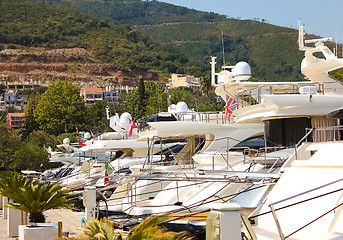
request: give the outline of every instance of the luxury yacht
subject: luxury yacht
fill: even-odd
[[[328,39],[322,39],[304,40],[304,31],[302,25],[299,30],[299,49],[305,51],[305,57],[302,63],[302,72],[311,79],[315,79],[321,86],[319,93],[313,94],[307,94],[307,102],[317,104],[319,109],[314,109],[312,104],[305,104],[306,100],[303,100],[303,104],[319,115],[309,119],[309,126],[303,137],[295,146],[295,152],[283,165],[280,171],[282,175],[260,207],[249,215],[254,218],[253,228],[258,239],[343,239],[343,233],[342,227],[343,221],[341,213],[343,204],[342,199],[343,188],[342,177],[343,162],[340,156],[343,145],[341,133],[343,128],[339,125],[342,118],[343,104],[341,96],[343,89],[341,83],[329,77],[328,72],[343,67],[343,59],[337,58],[324,44]],[[322,53],[325,58],[321,59],[315,57],[314,53]],[[290,100],[289,107],[296,105],[294,101]],[[273,104],[281,102],[277,99],[272,101]],[[314,47],[307,47],[306,44],[314,44]],[[323,106],[330,103],[330,106]],[[281,106],[278,111],[282,111]]]
[[[148,123],[149,128],[139,134],[139,140],[148,140],[154,138],[174,138],[181,137],[187,139],[188,150],[185,158],[174,157],[177,164],[173,166],[151,167],[152,164],[136,168],[135,182],[125,187],[129,189],[122,208],[125,213],[135,215],[168,212],[196,212],[209,210],[212,204],[233,202],[238,204],[244,214],[254,217],[256,228],[262,233],[259,239],[267,239],[279,238],[284,239],[285,232],[297,231],[292,235],[292,239],[323,239],[341,234],[339,229],[341,206],[341,176],[339,158],[341,131],[339,127],[343,106],[342,85],[337,81],[329,77],[328,72],[343,67],[343,60],[336,57],[324,44],[328,39],[304,40],[304,29],[299,27],[299,49],[306,52],[302,65],[302,72],[308,80],[300,82],[250,82],[246,80],[250,73],[250,67],[243,61],[231,67],[231,71],[225,70],[215,74],[215,57],[212,58],[212,81],[216,93],[226,101],[225,123],[210,125],[210,121],[219,123],[221,118],[201,117],[205,122],[196,122],[194,116],[188,121],[178,121],[171,123]],[[258,150],[249,148],[233,151],[244,140],[263,135],[264,147]],[[281,207],[297,205],[293,210],[282,209],[274,215],[269,208],[281,203]],[[195,136],[200,136],[204,143],[196,150]],[[319,216],[324,215],[311,227],[303,227]],[[327,200],[318,200],[314,195],[315,190],[318,196],[325,195]],[[303,203],[307,199],[316,198],[315,203]],[[324,55],[323,59],[313,56],[318,52]],[[147,187],[151,182],[160,188]],[[315,44],[311,48],[305,44]],[[335,145],[329,141],[338,141]]]

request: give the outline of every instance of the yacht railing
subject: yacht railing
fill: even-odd
[[[335,88],[333,84],[337,84],[337,82],[332,82],[318,83],[306,81],[301,83],[297,82],[293,83],[292,82],[282,83],[284,82],[266,84],[262,86],[254,87],[256,88],[245,89],[239,92],[235,97],[238,103],[238,108],[257,104],[262,103],[262,94],[271,94],[275,95],[280,94],[317,94],[324,95],[326,91],[334,92]],[[310,87],[314,86],[318,88],[316,92],[301,93],[301,87]]]
[[[315,191],[332,185],[339,182],[343,181],[343,178],[331,182],[312,189],[303,192],[284,199],[272,203],[268,205],[272,211],[261,214],[254,216],[260,216],[268,213],[272,213],[274,219],[277,226],[280,238],[284,240],[285,239],[293,235],[311,224],[315,222],[329,213],[342,206],[343,206],[343,202],[339,204],[338,204],[334,207],[320,216],[301,227],[289,234],[289,235],[285,236],[283,232],[279,221],[276,214],[276,211],[283,209],[303,203],[309,201],[335,193],[340,192],[338,191],[343,191],[343,188],[338,189],[322,194],[313,197],[294,203],[275,209],[275,205],[279,204],[284,202],[295,198]],[[330,226],[330,230],[332,227],[334,226]]]
[[[295,143],[295,158],[297,161],[298,157],[298,149],[303,142],[314,142],[318,143],[323,142],[334,142],[342,140],[341,137],[341,131],[343,131],[343,126],[331,126],[327,127],[305,128],[306,133],[303,138],[300,139],[296,145]]]
[[[175,116],[178,121],[185,121],[202,122],[209,123],[224,124],[228,121],[226,119],[226,115],[225,111],[209,111],[207,112],[192,112],[176,113]]]
[[[189,149],[181,149],[180,151],[175,151],[170,147],[164,144],[163,145],[163,140],[169,140],[167,139],[156,137],[152,137],[154,138],[148,140],[148,153],[146,157],[145,161],[142,168],[148,169],[158,165],[163,166],[172,165],[176,165],[180,168],[184,169],[189,168],[194,169],[194,162],[192,158],[193,154],[199,149],[199,147],[203,142],[202,138],[198,138],[198,143],[193,146],[193,139],[196,139],[191,137]],[[154,154],[154,144],[156,141],[160,141],[159,154]],[[182,157],[178,154],[182,152],[189,158]],[[187,142],[183,147],[184,148],[187,146]],[[179,140],[185,140],[184,138]],[[164,152],[168,152],[167,154]]]
[[[333,142],[340,141],[341,139],[341,131],[343,130],[343,126],[330,126],[326,127],[319,127],[313,128],[313,131],[311,139],[312,142]]]
[[[219,138],[214,141],[227,141],[227,146],[219,149],[212,155],[212,165],[211,167],[213,171],[215,168],[216,156],[221,156],[226,163],[226,170],[228,171],[229,169],[233,170],[229,162],[230,158],[230,153],[239,152],[243,152],[242,160],[243,164],[249,163],[249,161],[254,163],[258,163],[265,166],[266,170],[268,168],[270,173],[275,167],[283,164],[285,160],[280,157],[276,156],[268,156],[268,152],[269,153],[286,149],[285,147],[280,146],[270,147],[266,147],[254,148],[246,146],[237,146],[229,147],[232,140],[238,144],[241,141],[230,137],[225,137],[223,138]],[[255,160],[259,158],[259,161]],[[205,150],[203,153],[207,151]]]
[[[224,111],[208,111],[206,112],[186,112],[172,113],[168,113],[171,117],[171,115],[175,117],[176,121],[200,122],[209,123],[221,124],[225,124],[227,123],[226,112]],[[138,125],[137,123],[138,133],[141,133],[145,131],[151,130],[151,127],[146,123],[149,123],[143,120],[139,120]],[[158,122],[157,118],[155,121],[150,121],[153,122]],[[172,121],[174,120],[169,120]]]

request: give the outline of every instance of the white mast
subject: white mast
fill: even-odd
[[[213,87],[216,83],[215,80],[215,74],[216,76],[215,71],[215,69],[216,61],[215,61],[217,57],[213,56],[211,56],[211,63],[210,61],[211,67],[211,83]]]

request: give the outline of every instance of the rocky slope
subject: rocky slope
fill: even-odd
[[[131,87],[136,85],[139,79],[150,80],[156,80],[157,76],[153,73],[141,72],[125,72],[117,70],[113,65],[101,63],[93,57],[91,52],[82,48],[75,48],[47,50],[43,48],[28,48],[24,50],[20,49],[5,49],[0,52],[0,75],[4,85],[9,85],[14,82],[31,82],[35,84],[46,86],[51,81],[59,79],[64,80],[68,80],[79,83],[82,86],[105,86],[110,85],[118,87],[123,86],[127,86]]]

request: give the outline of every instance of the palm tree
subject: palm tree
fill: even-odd
[[[178,232],[168,231],[163,227],[159,225],[169,220],[171,218],[166,214],[164,215],[152,215],[143,220],[143,221],[129,232],[127,236],[122,236],[122,233],[116,232],[115,229],[115,224],[111,223],[108,219],[103,218],[86,224],[86,228],[84,234],[76,238],[70,238],[76,240],[86,240],[84,239],[93,240],[120,240],[124,239],[129,240],[193,240],[196,238],[186,231]]]
[[[120,233],[119,232],[115,232],[115,224],[111,222],[107,219],[106,218],[102,218],[102,219],[91,222],[86,224],[86,228],[83,235],[75,239],[87,239],[108,240],[121,240],[122,238]]]
[[[140,240],[144,239],[155,240],[153,239],[160,240],[192,240],[196,238],[186,231],[178,232],[168,231],[163,227],[159,225],[171,219],[170,218],[167,213],[163,215],[151,215],[145,219],[138,225],[131,230],[127,236],[126,240]]]
[[[10,198],[13,202],[9,203],[9,207],[10,207],[24,211],[29,213],[29,218],[30,222],[45,222],[44,211],[58,207],[66,207],[68,208],[72,206],[72,201],[67,198],[71,191],[65,189],[57,183],[42,183],[36,180],[29,179],[18,173],[12,172],[4,172],[0,174],[0,195]]]

